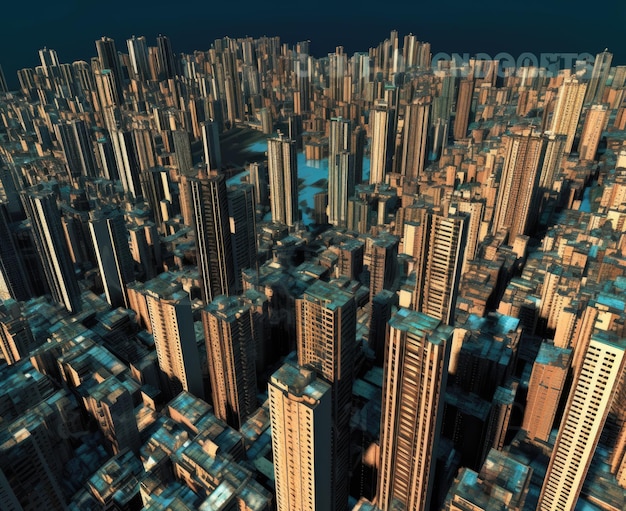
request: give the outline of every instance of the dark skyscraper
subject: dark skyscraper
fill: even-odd
[[[113,79],[116,98],[116,104],[122,104],[124,99],[123,92],[123,84],[124,78],[119,57],[116,48],[114,40],[108,37],[103,37],[95,42],[101,70],[109,69],[113,74]]]
[[[23,192],[24,203],[28,216],[32,223],[35,243],[53,299],[72,313],[78,312],[81,308],[81,294],[68,249],[63,233],[60,213],[56,203],[56,195],[54,191],[39,185],[30,188]]]
[[[202,295],[205,303],[211,302],[216,295],[229,295],[234,291],[235,281],[231,235],[229,225],[228,200],[225,179],[223,175],[201,172],[197,178],[189,178],[193,207],[194,222],[196,235],[196,246],[198,266],[202,282]]]

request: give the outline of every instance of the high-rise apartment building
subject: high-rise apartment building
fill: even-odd
[[[400,172],[407,177],[413,179],[418,179],[424,170],[426,164],[429,126],[430,120],[431,100],[430,96],[422,95],[406,106],[404,118],[403,137],[403,141],[400,166]]]
[[[123,215],[120,211],[100,209],[91,213],[91,218],[89,222],[89,228],[107,301],[113,307],[129,307],[126,291],[126,285],[134,280],[134,264],[129,247],[128,234],[125,224]]]
[[[315,371],[287,363],[272,375],[268,387],[269,395],[277,511],[333,510],[331,487],[332,483],[332,473],[329,469],[332,458],[332,395],[331,386],[322,379],[316,378]]]
[[[607,80],[609,76],[613,55],[607,49],[595,56],[594,63],[590,79],[585,96],[585,103],[598,103],[602,102],[604,90],[605,90]]]
[[[626,364],[626,342],[613,335],[602,332],[592,336],[587,346],[578,346],[584,353],[582,364],[577,370],[549,463],[537,508],[542,511],[570,511],[575,508],[615,394]]]
[[[254,188],[252,184],[242,184],[231,187],[228,191],[228,205],[231,233],[231,239],[235,277],[235,288],[238,293],[242,291],[242,270],[253,268],[258,264],[256,241],[256,222]]]
[[[255,332],[252,308],[239,297],[218,296],[211,303],[207,304],[202,313],[214,410],[215,415],[229,424],[233,428],[238,429],[257,408],[256,391],[256,378],[255,359],[259,333]]]
[[[72,313],[78,312],[81,308],[81,293],[65,239],[63,233],[60,213],[56,203],[56,195],[54,191],[42,185],[38,185],[27,189],[23,193],[23,202],[29,218],[31,220],[36,247],[52,297],[57,303],[61,304]]]
[[[295,141],[285,137],[280,133],[278,138],[268,138],[268,164],[272,221],[276,223],[281,223],[290,227],[294,226],[299,219],[298,196],[298,173]]]
[[[82,176],[96,177],[96,167],[93,148],[90,136],[86,124],[83,120],[75,119],[76,120],[54,125],[55,134],[57,139],[60,143],[66,162],[71,179],[75,180]]]
[[[537,208],[533,207],[536,201],[536,190],[539,177],[539,171],[544,160],[546,140],[537,134],[529,131],[527,133],[511,135],[506,144],[506,153],[499,185],[492,225],[492,234],[504,229],[508,230],[509,243],[512,244],[517,235],[527,234],[536,221]]]
[[[340,118],[333,118],[330,123],[328,187],[328,222],[337,227],[345,227],[347,222],[348,199],[354,195],[356,180],[354,158],[350,152],[351,142],[351,121]]]
[[[203,148],[204,161],[209,170],[219,170],[222,164],[221,157],[221,150],[218,126],[217,122],[210,120],[201,124],[201,128]]]
[[[468,219],[466,214],[457,212],[454,208],[425,208],[420,212],[421,219],[418,227],[413,235],[414,256],[416,260],[416,285],[413,297],[413,309],[439,319],[448,324],[453,324],[456,299],[464,258]],[[409,243],[411,239],[404,242]]]
[[[541,346],[533,366],[533,370],[529,381],[527,403],[525,410],[522,428],[527,431],[529,438],[547,442],[549,438],[555,418],[560,399],[565,386],[567,376],[570,365],[572,350],[558,347],[544,342]]]
[[[182,391],[187,391],[200,398],[204,396],[202,377],[190,300],[187,292],[183,291],[180,285],[157,278],[146,283],[144,289],[159,366],[165,378],[164,390],[168,397],[172,398]]]
[[[594,161],[600,140],[609,120],[609,116],[610,112],[607,105],[594,104],[588,109],[582,131],[578,149],[579,155],[579,159],[585,161]]]
[[[384,183],[386,174],[391,170],[392,157],[393,153],[393,124],[394,110],[388,107],[387,102],[379,101],[369,114],[369,133],[371,140],[370,173],[369,184],[377,184]]]
[[[567,155],[571,152],[585,96],[585,92],[587,88],[587,84],[579,82],[575,75],[565,79],[559,90],[553,114],[551,127],[550,131],[554,133],[567,136],[564,151]]]
[[[7,294],[13,299],[21,301],[25,301],[34,296],[30,283],[21,258],[14,241],[10,225],[10,219],[7,204],[0,202],[0,239],[3,241],[0,244],[0,278],[4,284],[2,287],[6,289]]]
[[[350,417],[352,389],[356,351],[355,337],[356,333],[356,308],[354,297],[349,293],[323,281],[317,281],[306,289],[301,298],[296,300],[296,329],[298,361],[299,365],[313,368],[317,375],[332,386],[332,452],[330,469],[332,482],[331,495],[331,510],[344,510],[347,502],[350,465]]]
[[[234,288],[235,282],[235,276],[229,219],[227,191],[224,176],[213,172],[208,174],[202,172],[195,178],[189,178],[196,236],[196,243],[198,266],[202,282],[202,296],[205,303],[209,303],[216,295],[230,295]]]
[[[453,136],[455,140],[460,140],[466,137],[472,103],[474,84],[473,79],[470,78],[462,79],[459,85],[454,118],[454,123]]]
[[[131,39],[127,39],[127,45],[132,71],[136,79],[141,80],[150,80],[150,71],[148,59],[148,49],[145,37],[144,36],[136,37],[133,35]]]
[[[447,372],[453,329],[435,318],[422,313],[401,308],[389,321],[389,331],[384,364],[380,443],[380,459],[377,504],[382,511],[402,509],[419,511],[430,510],[435,471],[434,460],[436,456],[443,415],[443,401],[447,380]]]
[[[112,78],[116,105],[120,105],[124,102],[123,89],[123,77],[120,60],[116,48],[114,40],[105,36],[95,42],[100,68],[100,70],[110,70],[114,74]]]

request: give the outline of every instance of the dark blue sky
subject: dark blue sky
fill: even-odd
[[[614,63],[626,64],[626,2],[614,0],[597,4],[598,12],[591,15],[589,2],[557,0],[529,0],[514,2],[487,0],[480,2],[434,1],[425,6],[416,4],[400,6],[395,2],[353,2],[323,0],[303,3],[249,1],[203,2],[184,0],[116,0],[89,2],[82,0],[33,0],[25,3],[14,3],[10,13],[4,6],[0,27],[0,61],[10,85],[16,86],[16,70],[23,67],[33,67],[39,64],[37,50],[45,46],[55,49],[63,63],[96,55],[94,41],[104,35],[115,38],[118,50],[126,51],[125,40],[132,35],[145,35],[152,46],[158,33],[169,35],[175,52],[208,48],[214,39],[227,35],[234,37],[246,36],[278,35],[288,43],[309,39],[314,56],[322,56],[342,44],[348,52],[365,51],[386,37],[393,28],[402,36],[410,32],[420,39],[431,43],[433,52],[483,52],[493,55],[501,51],[517,55],[523,52],[596,53],[607,47],[614,53]]]

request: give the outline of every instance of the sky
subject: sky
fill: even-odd
[[[388,36],[392,29],[398,30],[400,37],[412,32],[419,40],[431,42],[432,52],[485,53],[493,55],[501,51],[517,56],[523,52],[597,53],[607,48],[614,54],[614,64],[626,64],[626,38],[623,31],[626,24],[626,1],[610,0],[597,5],[603,9],[591,15],[589,5],[578,0],[527,0],[516,2],[488,0],[472,2],[454,0],[403,5],[398,2],[342,1],[319,0],[314,2],[304,2],[232,0],[223,3],[182,0],[113,0],[94,2],[82,0],[32,0],[23,4],[12,2],[12,8],[4,7],[0,22],[0,62],[9,84],[15,86],[17,69],[39,65],[37,50],[45,46],[55,49],[61,61],[87,60],[96,54],[94,41],[105,35],[115,39],[118,51],[127,52],[125,41],[133,35],[144,35],[152,46],[158,33],[169,35],[174,52],[189,52],[207,49],[213,40],[227,35],[233,37],[279,35],[284,42],[311,41],[311,54],[322,57],[341,44],[348,53],[367,50]]]

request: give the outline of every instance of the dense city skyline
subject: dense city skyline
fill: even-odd
[[[222,35],[193,51],[166,28],[154,38],[140,31],[91,35],[89,56],[77,62],[50,43],[37,48],[37,64],[19,68],[15,91],[0,81],[0,503],[2,511],[95,511],[445,511],[626,509],[626,65],[613,48],[543,47],[516,59],[514,49],[487,47],[477,59],[459,38],[450,50],[380,14],[394,25],[377,42],[355,49],[338,40],[325,53],[296,25],[301,37]],[[289,24],[298,13],[255,5],[246,12],[267,29],[266,20]],[[88,5],[50,10],[50,22],[81,19],[100,10]],[[475,13],[465,4],[452,17],[471,22]],[[172,13],[171,22],[186,17],[184,2]],[[135,5],[119,29],[143,11]],[[320,4],[308,22],[323,22]],[[530,13],[544,5],[533,0],[525,6]],[[493,65],[497,52],[510,66]],[[370,19],[364,12],[351,22]]]
[[[313,55],[320,58],[341,45],[350,53],[369,50],[394,29],[403,34],[413,33],[421,40],[430,42],[434,52],[489,53],[507,52],[516,57],[523,53],[587,52],[594,55],[607,47],[615,56],[616,61],[626,62],[626,43],[621,35],[621,25],[626,18],[626,6],[611,5],[612,12],[595,22],[589,18],[583,4],[578,5],[563,1],[546,3],[539,0],[520,3],[509,3],[493,0],[477,5],[461,0],[448,3],[444,14],[438,4],[421,4],[387,3],[383,6],[360,2],[317,2],[314,7],[306,5],[268,5],[248,0],[236,4],[204,7],[190,0],[172,4],[163,0],[128,2],[113,0],[106,4],[69,2],[58,4],[37,0],[29,4],[29,16],[7,15],[0,37],[0,64],[4,69],[11,87],[16,87],[15,73],[19,68],[35,66],[37,50],[43,47],[55,48],[63,62],[89,59],[93,40],[106,36],[119,40],[142,35],[152,40],[160,34],[169,35],[176,53],[207,49],[214,40],[226,36],[236,38],[248,36],[256,37],[277,35],[290,44],[307,39],[311,41]]]

